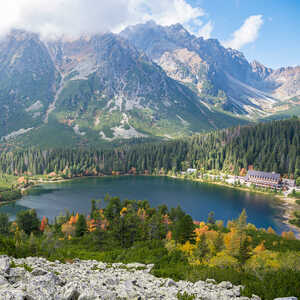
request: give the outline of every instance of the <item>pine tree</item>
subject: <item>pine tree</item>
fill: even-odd
[[[84,216],[85,215],[80,214],[78,218],[78,221],[76,222],[75,229],[75,235],[78,237],[80,237],[84,235],[87,231],[87,227],[86,220]]]
[[[213,225],[215,225],[216,220],[215,222],[214,212],[210,212],[208,215],[208,222],[207,220],[208,224]]]
[[[93,219],[95,219],[96,216],[95,216],[97,209],[96,204],[96,200],[93,199],[91,203],[91,210],[90,217]]]

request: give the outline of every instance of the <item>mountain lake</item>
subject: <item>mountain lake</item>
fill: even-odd
[[[248,217],[248,221],[259,228],[268,228],[270,225],[276,232],[289,231],[290,229],[287,225],[283,223],[284,208],[280,201],[269,195],[247,192],[217,185],[162,177],[140,176],[122,176],[120,177],[82,178],[56,183],[43,184],[34,187],[21,199],[13,203],[0,206],[0,212],[7,212],[13,220],[19,210],[31,208],[36,209],[39,217],[47,216],[52,222],[54,217],[65,212],[67,210],[87,214],[90,212],[92,199],[102,199],[101,205],[105,206],[104,200],[105,195],[117,196],[122,199],[148,200],[151,206],[155,207],[159,205],[165,204],[170,208],[180,205],[185,212],[191,215],[194,220],[201,221],[207,221],[208,212],[214,211],[216,220],[222,220],[226,223],[229,220],[236,219],[245,207]]]

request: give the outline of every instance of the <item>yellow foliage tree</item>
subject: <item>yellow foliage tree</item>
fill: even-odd
[[[226,226],[229,230],[235,227],[237,225],[233,222],[235,221],[228,220],[227,222],[227,226]]]
[[[75,235],[75,226],[69,223],[66,223],[62,225],[61,229],[62,233],[66,236],[71,236]]]
[[[179,249],[187,255],[190,256],[192,256],[195,248],[197,247],[189,242],[191,241],[187,241],[185,244],[181,245],[179,245]]]
[[[282,237],[285,239],[290,240],[294,240],[296,239],[295,236],[294,232],[290,231],[288,232],[282,232]]]
[[[246,263],[245,265],[245,269],[249,271],[253,271],[257,273],[264,273],[268,271],[275,271],[279,269],[280,268],[279,253],[277,252],[273,252],[268,250],[264,250],[266,251],[259,252],[251,257]]]
[[[223,245],[224,245],[222,233],[221,233],[213,230],[209,231],[205,234],[210,255],[214,256],[215,255],[223,249]]]
[[[272,227],[268,227],[267,232],[270,234],[276,234],[276,233]]]
[[[209,229],[209,227],[203,222],[201,222],[199,226],[199,227],[194,230],[197,243],[198,242],[199,242],[201,238],[201,235],[207,233]]]
[[[121,211],[120,212],[120,216],[122,216],[126,214],[128,210],[127,207],[123,207]]]
[[[264,245],[264,240],[263,242],[258,245],[258,246],[253,249],[254,254],[255,253],[259,253],[265,251],[266,249]]]
[[[221,228],[222,230],[224,226],[224,222],[221,220],[217,220],[216,223],[217,228],[221,230]]]
[[[239,232],[235,227],[232,227],[230,232],[224,235],[224,244],[227,251],[233,256],[238,256],[240,247],[242,243],[242,240],[244,235]]]
[[[169,253],[170,252],[171,252],[177,249],[176,246],[176,242],[174,240],[170,240],[166,242],[165,245],[165,246]]]
[[[19,230],[18,226],[16,222],[12,222],[12,223],[10,227],[10,232],[13,233],[17,232]]]
[[[137,214],[138,215],[140,219],[145,220],[146,218],[146,212],[144,208],[139,208]]]
[[[247,225],[247,230],[252,230],[257,231],[257,227],[253,224],[249,223]]]
[[[99,211],[99,215],[103,220],[105,218],[103,209],[100,209]]]
[[[209,266],[214,267],[226,268],[230,267],[235,268],[239,266],[238,260],[235,258],[229,255],[228,252],[224,251],[220,251],[222,252],[217,253],[217,255],[211,258],[208,263]]]

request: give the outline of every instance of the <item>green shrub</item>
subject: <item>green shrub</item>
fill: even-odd
[[[293,296],[300,297],[300,272],[289,270],[279,270],[279,271],[267,273],[262,278],[252,277],[251,280],[242,280],[242,284],[246,287],[243,291],[243,295],[249,297],[253,294],[259,295],[263,300],[272,300],[279,297],[284,297]]]
[[[32,209],[31,210],[19,211],[16,217],[16,222],[18,225],[19,229],[24,231],[26,234],[30,234],[32,232],[36,232],[39,230],[39,226],[40,222],[37,216],[36,210]]]
[[[194,295],[190,295],[186,292],[182,293],[178,292],[177,297],[177,299],[182,300],[192,300],[196,298],[196,296]]]
[[[0,201],[6,202],[7,201],[11,201],[20,199],[22,196],[21,191],[19,190],[14,190],[12,191],[6,191],[0,192]]]

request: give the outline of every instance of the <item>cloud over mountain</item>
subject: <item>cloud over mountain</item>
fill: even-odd
[[[201,36],[206,39],[210,38],[214,27],[212,22],[210,21],[208,21],[203,27],[199,29],[196,33],[198,36]]]
[[[204,11],[200,8],[193,7],[185,0],[154,0],[150,1],[144,0],[55,0],[46,3],[41,0],[11,0],[2,2],[0,12],[0,34],[4,34],[12,28],[18,28],[40,33],[45,36],[51,36],[63,35],[76,36],[86,33],[92,33],[110,31],[118,32],[127,26],[147,21],[151,19],[162,25],[170,25],[175,23],[190,24],[199,24],[199,19],[204,15]]]

